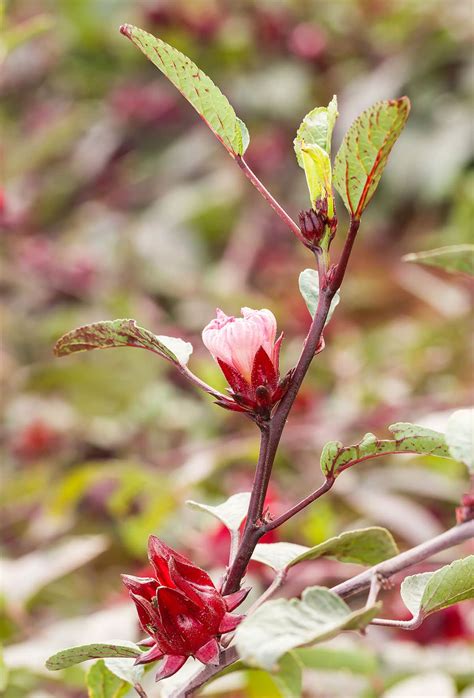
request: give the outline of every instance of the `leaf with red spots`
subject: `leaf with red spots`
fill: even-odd
[[[232,156],[243,155],[249,143],[249,134],[246,126],[236,115],[234,110],[225,96],[206,74],[201,70],[185,55],[160,39],[137,27],[127,24],[120,28],[121,33],[129,38],[172,83],[192,105]]]
[[[62,357],[74,353],[96,349],[130,346],[149,350],[171,362],[182,366],[186,365],[192,352],[192,345],[179,338],[156,335],[144,328],[138,326],[134,320],[130,319],[117,319],[119,320],[99,322],[77,328],[66,334],[58,340],[54,348],[55,356]]]
[[[390,153],[406,122],[410,111],[410,102],[407,96],[396,100],[380,101],[362,113],[353,123],[346,134],[335,159],[333,175],[333,183],[343,200],[346,207],[353,217],[359,218],[375,192]]]

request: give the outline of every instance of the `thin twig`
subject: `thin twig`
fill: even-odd
[[[306,243],[304,238],[298,225],[280,205],[265,187],[241,156],[236,156],[235,160],[245,175],[280,218],[298,238],[301,242]]]
[[[268,587],[263,593],[254,603],[248,610],[246,616],[251,614],[264,603],[270,599],[278,589],[282,586],[285,581],[288,572],[284,569],[278,572],[274,578],[272,582]]]
[[[323,484],[319,488],[274,520],[270,521],[264,525],[264,529],[265,533],[278,527],[284,523],[302,510],[307,506],[315,501],[327,492],[331,488],[335,481],[335,477],[328,477]]]
[[[437,553],[450,548],[474,537],[474,521],[469,521],[458,525],[444,532],[438,536],[375,566],[350,579],[343,582],[333,587],[332,591],[343,597],[347,597],[365,590],[370,587],[373,575],[377,573],[387,579],[398,573],[423,561]]]
[[[135,691],[140,697],[141,698],[148,698],[147,694],[144,689],[141,685],[140,683],[135,683],[133,686],[133,687]]]
[[[369,592],[366,602],[366,607],[369,608],[374,605],[377,599],[379,593],[383,585],[383,579],[380,574],[376,572],[373,574],[370,585]]]

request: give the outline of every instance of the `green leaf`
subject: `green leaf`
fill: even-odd
[[[402,257],[402,261],[409,262],[413,262],[438,267],[450,272],[467,274],[474,277],[474,244],[457,244],[421,252],[407,254]]]
[[[331,638],[344,630],[355,630],[365,627],[377,613],[378,605],[353,611],[335,594],[328,589],[321,587],[311,587],[304,591],[301,599],[279,599],[265,603],[239,625],[236,631],[236,645],[240,657],[246,664],[271,671],[275,670],[278,659],[288,651],[300,646],[311,644]]]
[[[140,655],[140,651],[138,647],[127,641],[121,643],[98,643],[72,647],[61,651],[51,656],[46,662],[46,668],[52,671],[60,670],[91,659],[108,657],[113,658],[122,657],[135,658]]]
[[[237,532],[247,514],[250,498],[250,492],[244,492],[233,495],[220,505],[214,506],[199,503],[192,500],[187,500],[186,504],[193,509],[200,511],[204,511],[217,519],[231,531]]]
[[[320,461],[322,471],[325,476],[332,476],[336,477],[344,470],[359,462],[384,455],[389,455],[403,453],[411,453],[423,455],[431,455],[446,458],[451,458],[443,434],[424,427],[408,423],[397,423],[389,426],[389,431],[394,435],[395,439],[383,440],[378,438],[373,434],[367,433],[360,442],[354,445],[344,447],[340,441],[329,441],[323,448]]]
[[[390,153],[406,122],[410,111],[410,101],[406,96],[396,100],[381,101],[364,111],[353,123],[346,134],[335,159],[333,177],[334,185],[342,198],[347,209],[354,218],[359,218],[375,192]]]
[[[104,663],[108,670],[113,673],[116,677],[133,685],[140,683],[145,671],[144,665],[135,665],[135,658],[117,657],[108,657],[104,659]],[[134,643],[129,641],[116,641],[123,647],[129,647],[135,650],[139,650],[138,646]]]
[[[55,355],[61,357],[83,351],[129,346],[145,349],[154,352],[172,363],[183,366],[187,364],[193,349],[191,344],[179,338],[156,335],[148,330],[138,326],[134,319],[119,319],[115,320],[99,322],[77,328],[66,334],[58,340],[54,348]]]
[[[451,455],[454,459],[463,463],[467,466],[469,472],[474,473],[474,408],[459,410],[453,413],[448,420],[446,428],[446,441]]]
[[[130,685],[117,677],[106,667],[104,661],[100,660],[91,667],[87,675],[87,685],[89,698],[120,698],[126,694],[130,690]]]
[[[435,572],[424,573],[406,577],[401,586],[401,595],[405,604],[412,614],[415,620],[422,620],[428,615],[464,600],[474,598],[474,554],[441,568]]]
[[[268,565],[277,571],[286,570],[300,562],[316,559],[322,556],[334,558],[343,562],[372,566],[392,557],[399,552],[391,533],[382,527],[371,527],[345,532],[311,548],[294,544],[281,542],[266,544],[257,544],[252,559]]]
[[[337,107],[337,98],[334,94],[333,98],[327,107],[316,107],[305,116],[297,132],[294,142],[294,147],[298,163],[300,167],[304,168],[303,160],[301,154],[301,149],[304,143],[307,146],[317,145],[330,155],[331,149],[332,134],[338,114]]]
[[[299,289],[302,296],[312,317],[314,317],[318,304],[319,298],[319,276],[316,270],[308,268],[299,274]],[[326,324],[329,322],[336,307],[340,301],[340,296],[338,291],[331,301],[330,309],[327,317]]]
[[[316,202],[319,200],[327,200],[328,211],[328,215],[331,219],[334,214],[334,200],[332,192],[332,175],[330,159],[328,153],[319,146],[315,144],[309,145],[302,141],[300,154],[303,164],[312,208],[316,209]]]
[[[297,656],[295,652],[287,652],[279,662],[279,669],[277,673],[271,674],[271,677],[284,698],[300,698],[302,694],[302,664]]]
[[[231,155],[243,155],[249,143],[248,131],[245,125],[236,115],[234,110],[225,96],[206,74],[201,70],[185,55],[160,39],[135,26],[127,24],[121,27],[121,32],[131,40],[147,57],[171,82],[191,104]]]

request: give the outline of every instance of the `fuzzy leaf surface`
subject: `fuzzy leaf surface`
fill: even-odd
[[[134,658],[140,655],[139,647],[125,640],[123,644],[105,643],[97,643],[72,647],[61,651],[51,656],[46,662],[46,668],[52,671],[60,670],[91,659],[102,658],[117,658],[121,657]]]
[[[453,273],[463,273],[474,277],[474,244],[461,244],[447,246],[431,250],[408,254],[403,256],[402,260],[406,262],[412,262],[440,268]]]
[[[411,453],[423,455],[433,455],[446,458],[451,458],[444,435],[440,433],[424,427],[408,423],[397,423],[390,426],[389,430],[396,438],[386,440],[377,438],[373,433],[367,433],[360,442],[354,445],[344,447],[341,442],[335,441],[328,442],[323,449],[320,462],[323,475],[336,477],[339,473],[356,463],[380,456],[402,453]]]
[[[155,353],[174,364],[186,366],[193,349],[191,344],[179,338],[156,335],[150,331],[137,325],[134,319],[118,319],[111,321],[103,321],[79,327],[69,332],[59,339],[54,348],[55,356],[62,357],[74,353],[96,349],[102,349],[127,346],[145,349]]]
[[[208,513],[222,523],[231,531],[238,531],[247,514],[251,493],[249,492],[241,492],[233,495],[220,505],[214,506],[204,504],[189,500],[186,503],[190,508]]]
[[[301,599],[279,599],[265,603],[239,625],[236,632],[236,644],[240,658],[251,666],[262,668],[269,671],[276,670],[278,659],[287,652],[297,647],[311,644],[331,638],[344,630],[353,630],[365,627],[372,619],[378,610],[378,606],[352,611],[342,599],[327,588],[319,587],[309,587],[303,593]]]
[[[100,660],[93,665],[88,672],[87,677],[88,698],[120,698],[130,691],[130,685],[119,678],[107,668],[103,660]]]
[[[460,461],[466,465],[470,473],[474,473],[474,408],[458,410],[452,414],[448,420],[446,428],[446,441],[448,445],[449,451],[453,459]]]
[[[319,298],[319,276],[316,270],[308,268],[301,272],[299,276],[299,289],[302,296],[312,317],[314,317],[318,304]],[[339,292],[336,292],[331,302],[330,309],[327,317],[326,324],[329,322],[336,307],[340,301],[340,297]]]
[[[457,560],[452,563],[441,568],[435,572],[422,573],[406,577],[401,586],[401,595],[405,604],[415,618],[423,618],[432,613],[457,603],[461,601],[474,598],[474,554],[463,559]]]
[[[334,185],[344,202],[347,209],[353,217],[359,218],[375,192],[390,153],[406,122],[410,111],[410,101],[406,96],[396,100],[388,100],[378,102],[366,110],[353,122],[345,136],[335,159],[333,177]]]
[[[233,108],[223,93],[203,71],[185,55],[165,42],[140,28],[128,24],[121,26],[121,32],[131,40],[145,55],[171,82],[191,104],[231,155],[242,155],[245,151],[249,142],[248,130],[244,123],[237,117]]]
[[[252,558],[271,567],[277,571],[286,570],[300,562],[316,559],[323,556],[330,557],[345,562],[371,566],[395,556],[399,552],[393,537],[389,531],[381,527],[370,527],[368,528],[345,532],[311,548],[294,544],[281,542],[257,545]]]

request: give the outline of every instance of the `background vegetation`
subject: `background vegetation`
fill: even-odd
[[[54,360],[52,344],[66,330],[96,320],[129,317],[161,334],[182,336],[194,343],[193,370],[222,390],[223,378],[200,342],[200,332],[218,306],[237,315],[242,305],[272,309],[285,336],[282,366],[289,368],[297,356],[310,319],[297,287],[298,274],[308,263],[306,252],[267,207],[186,102],[117,30],[124,21],[141,26],[186,52],[222,87],[250,128],[249,164],[293,214],[307,206],[306,183],[293,155],[292,140],[304,113],[338,95],[340,112],[335,147],[352,119],[375,100],[408,94],[413,112],[365,218],[339,306],[326,334],[326,348],[312,368],[284,436],[269,504],[276,514],[318,484],[321,444],[335,438],[351,443],[369,430],[384,436],[386,424],[407,420],[440,429],[452,409],[467,405],[472,394],[472,361],[466,333],[471,289],[467,280],[400,261],[407,252],[472,241],[473,181],[470,130],[472,6],[468,0],[213,1],[209,0],[16,0],[7,4],[2,78],[5,184],[1,204],[5,344],[1,363],[5,408],[1,541],[5,552],[3,633],[8,668],[1,675],[7,698],[84,697],[82,667],[51,676],[43,669],[44,658],[63,646],[113,638],[136,639],[135,613],[121,586],[119,572],[144,573],[147,535],[154,532],[211,571],[226,563],[227,534],[184,506],[185,498],[213,502],[250,487],[258,445],[256,430],[240,416],[220,410],[150,354],[120,349]],[[358,523],[388,526],[402,548],[419,543],[454,523],[454,507],[467,486],[464,469],[454,462],[406,456],[364,465],[343,476],[331,495],[278,531],[278,537],[311,546]],[[329,643],[307,685],[307,696],[378,698],[399,680],[422,671],[443,673],[448,698],[472,682],[472,619],[466,605],[435,615],[414,633],[371,628],[364,639],[348,636]],[[307,564],[289,577],[285,594],[296,594],[309,583],[330,585],[353,574],[355,566],[322,560]],[[235,677],[227,695],[272,698],[281,695],[262,673],[250,672]],[[265,569],[255,564],[252,583],[265,584]],[[396,592],[386,614],[404,612]]]

